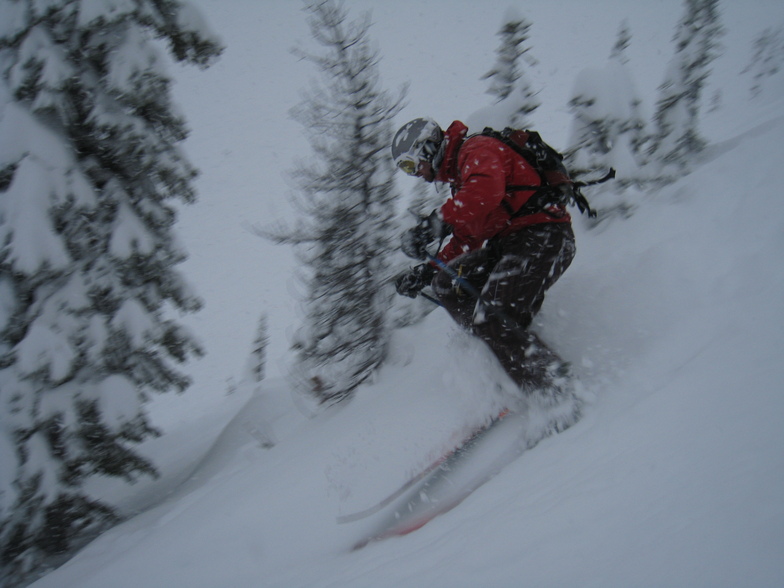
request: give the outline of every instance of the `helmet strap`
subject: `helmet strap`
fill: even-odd
[[[431,164],[433,168],[433,170],[437,173],[443,161],[445,153],[446,143],[445,139],[440,142],[431,160]]]

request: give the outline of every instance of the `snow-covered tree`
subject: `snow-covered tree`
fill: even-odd
[[[631,37],[627,27],[623,26],[618,41],[612,51],[609,62],[604,68],[589,68],[581,72],[576,79],[569,104],[574,117],[566,160],[572,174],[577,177],[613,167],[619,172],[619,177],[615,184],[630,183],[639,176],[639,154],[643,139],[644,121],[641,111],[641,100],[636,90],[622,47],[627,46]]]
[[[492,107],[492,111],[503,116],[503,121],[487,121],[487,125],[499,127],[510,126],[516,128],[529,128],[533,126],[530,116],[540,105],[537,94],[525,72],[525,66],[534,67],[537,63],[531,52],[531,47],[527,45],[531,23],[513,7],[504,14],[503,23],[498,33],[501,40],[496,52],[497,58],[495,65],[481,78],[490,80],[490,86],[487,92],[496,97],[496,104]]]
[[[307,8],[312,35],[322,49],[317,54],[298,49],[298,54],[318,67],[321,75],[291,114],[306,128],[313,154],[293,171],[300,191],[293,196],[301,213],[299,223],[292,228],[275,231],[268,235],[279,242],[293,243],[306,269],[308,293],[305,302],[305,320],[293,343],[298,356],[294,371],[296,385],[323,403],[333,403],[350,396],[356,387],[370,376],[384,358],[389,334],[388,313],[391,302],[390,254],[397,248],[395,226],[397,193],[393,177],[394,169],[388,149],[393,136],[392,117],[398,112],[402,97],[395,99],[380,88],[377,52],[368,40],[369,17],[349,22],[347,12],[341,4],[329,0],[308,3]]]
[[[743,72],[751,74],[752,78],[751,93],[753,97],[759,96],[765,84],[772,78],[784,70],[784,27],[766,29],[758,35],[753,44],[753,54],[750,62]]]
[[[584,176],[595,177],[601,172],[613,167],[617,172],[617,178],[612,182],[584,190],[585,194],[598,213],[597,219],[589,222],[599,222],[611,215],[627,216],[634,209],[634,202],[623,193],[629,186],[641,183],[643,174],[641,163],[641,148],[644,138],[644,121],[641,111],[641,100],[636,90],[625,53],[631,39],[628,27],[624,22],[619,32],[618,40],[611,52],[608,64],[603,68],[590,68],[580,72],[575,82],[569,106],[574,116],[568,148],[565,153],[565,162],[575,179]]]
[[[118,519],[111,505],[83,490],[86,481],[97,476],[116,476],[132,482],[142,475],[156,475],[156,468],[133,447],[156,432],[144,411],[150,393],[186,389],[189,380],[173,366],[201,350],[191,335],[172,318],[172,310],[195,311],[201,304],[174,267],[186,257],[171,231],[176,218],[171,200],[194,201],[194,170],[176,145],[186,136],[185,122],[173,106],[156,39],[166,40],[175,59],[205,66],[221,51],[218,43],[206,30],[197,12],[178,0],[118,0],[70,1],[5,0],[0,6],[0,276],[0,459],[0,563],[7,585],[21,582]]]
[[[652,159],[663,168],[674,166],[679,173],[686,170],[694,156],[704,148],[705,142],[698,129],[700,102],[705,85],[710,72],[710,64],[718,57],[720,49],[719,40],[724,31],[720,21],[719,0],[685,0],[683,17],[677,26],[674,38],[675,54],[669,65],[664,82],[661,86],[655,117],[656,129],[653,138],[651,150]]]

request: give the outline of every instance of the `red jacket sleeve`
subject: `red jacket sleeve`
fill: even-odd
[[[444,220],[453,227],[453,237],[438,256],[445,262],[465,252],[481,247],[486,240],[494,236],[507,226],[509,218],[508,212],[500,205],[505,196],[507,185],[516,184],[526,185],[539,183],[538,174],[510,149],[494,139],[481,136],[467,140],[458,153],[459,187],[452,197],[443,205],[441,211]]]

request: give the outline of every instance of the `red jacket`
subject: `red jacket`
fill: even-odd
[[[503,143],[490,137],[478,135],[465,138],[468,128],[461,121],[454,121],[446,131],[444,158],[435,180],[450,183],[453,195],[441,208],[443,219],[453,227],[452,238],[438,255],[441,260],[448,261],[465,252],[481,248],[489,238],[510,234],[523,227],[538,223],[559,222],[570,222],[571,218],[563,207],[520,217],[510,218],[509,208],[501,204],[505,200],[512,210],[517,210],[526,203],[535,191],[506,191],[506,186],[519,185],[527,186],[540,185],[539,175],[525,159]]]

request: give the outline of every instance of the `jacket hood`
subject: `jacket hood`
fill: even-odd
[[[443,159],[439,165],[437,174],[435,179],[438,181],[451,183],[457,180],[458,176],[457,161],[457,155],[464,141],[468,131],[468,127],[460,121],[453,121],[445,132],[444,140],[442,145],[443,151]]]

